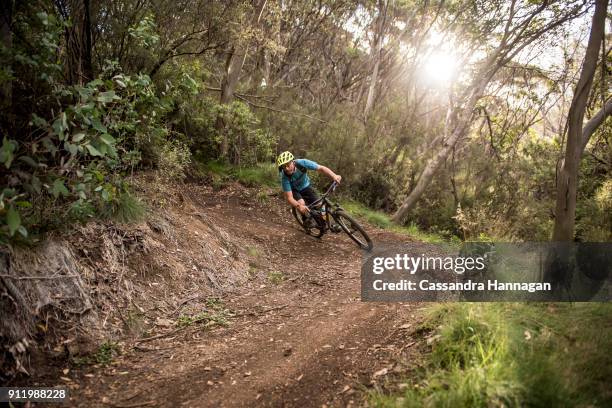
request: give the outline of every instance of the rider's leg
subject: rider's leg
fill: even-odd
[[[300,196],[304,198],[305,201],[308,205],[318,200],[319,198],[317,193],[309,186],[299,192]]]
[[[316,201],[320,198],[317,193],[314,189],[309,186],[305,189],[299,192],[301,196],[305,199],[308,204]],[[334,232],[341,232],[341,227],[335,223],[330,216],[330,225],[331,223],[330,229]],[[324,223],[326,220],[319,218],[318,223]]]
[[[293,198],[301,204],[305,205],[306,203],[301,193],[296,190],[292,189],[292,192]]]
[[[301,194],[296,190],[292,189],[292,192],[293,198],[301,204],[304,204],[305,206],[305,201]]]
[[[304,198],[305,202],[309,205],[318,200],[320,198],[319,197],[315,190],[309,186],[299,192],[302,197]],[[316,216],[318,217],[315,217],[316,222],[322,227],[325,221],[321,216]]]
[[[306,203],[304,199],[298,190],[292,189],[292,194],[294,199],[298,202],[303,205],[306,205]],[[301,214],[302,220],[303,223],[307,217],[303,214]]]

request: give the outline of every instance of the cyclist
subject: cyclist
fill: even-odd
[[[342,178],[327,167],[320,165],[313,161],[306,159],[295,159],[292,153],[285,151],[278,156],[277,161],[279,172],[281,186],[286,199],[290,205],[296,208],[302,215],[306,215],[308,211],[307,205],[319,199],[317,195],[310,185],[310,180],[307,174],[307,170],[314,170],[325,174],[339,184]]]

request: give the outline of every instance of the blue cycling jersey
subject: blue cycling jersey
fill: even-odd
[[[282,169],[279,174],[280,174],[280,181],[283,192],[288,192],[294,190],[300,191],[306,188],[310,185],[310,180],[307,174],[296,167],[295,172],[289,178]],[[296,159],[294,163],[298,164],[304,168],[310,170],[318,170],[319,166],[316,162],[310,160],[304,159]]]

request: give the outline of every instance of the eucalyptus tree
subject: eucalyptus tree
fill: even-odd
[[[66,41],[64,53],[66,61],[65,66],[65,77],[68,83],[73,84],[81,84],[93,80],[94,76],[94,72],[92,58],[92,5],[90,0],[55,0],[56,9],[60,15],[67,23],[65,26],[65,35]]]
[[[0,43],[4,50],[9,50],[12,48],[13,36],[11,29],[13,16],[14,0],[9,1],[3,1],[0,5]],[[0,86],[0,109],[3,110],[11,106],[12,92],[12,84],[10,79],[5,79]],[[12,70],[9,64],[6,68],[7,71]]]
[[[530,47],[538,47],[551,37],[560,26],[586,13],[589,5],[586,0],[562,1],[547,0],[540,2],[524,1],[520,0],[483,2],[470,0],[451,4],[446,10],[446,21],[451,21],[447,30],[463,38],[464,44],[462,62],[470,71],[465,73],[470,77],[465,84],[458,87],[447,110],[444,129],[439,145],[421,173],[417,183],[392,218],[394,222],[401,222],[419,199],[424,194],[441,165],[445,162],[457,144],[466,137],[472,124],[476,107],[490,83],[502,67],[511,63]]]
[[[593,80],[604,35],[608,0],[596,0],[595,10],[585,57],[579,79],[575,89],[567,120],[567,139],[564,159],[557,177],[557,192],[554,230],[552,237],[553,241],[571,241],[574,237],[574,232],[579,164],[584,150],[595,129],[602,123],[604,119],[612,110],[612,105],[609,100],[594,117],[583,127],[584,117]]]
[[[200,0],[194,1],[182,0],[170,2],[161,0],[116,0],[96,2],[95,22],[93,35],[94,41],[93,53],[98,66],[102,67],[106,60],[116,60],[125,71],[147,73],[153,78],[163,66],[174,59],[203,58],[221,49],[227,44],[228,39],[226,27],[237,13],[236,6],[231,2],[208,0]]]
[[[371,54],[372,66],[372,71],[367,96],[363,113],[364,120],[366,120],[373,106],[376,89],[380,67],[381,59],[381,52],[387,24],[388,4],[388,0],[379,0],[377,6],[376,28],[374,31],[374,36]]]

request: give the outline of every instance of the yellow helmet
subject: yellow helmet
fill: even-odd
[[[285,151],[280,154],[277,158],[277,167],[280,167],[294,160],[294,158],[293,154],[288,151]]]

